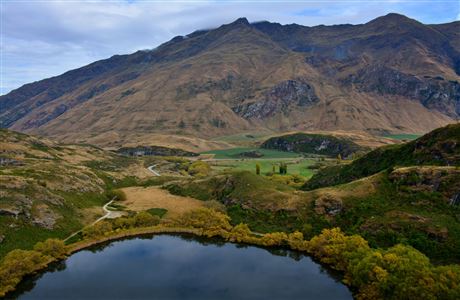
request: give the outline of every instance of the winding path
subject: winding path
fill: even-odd
[[[155,166],[156,168],[156,164],[154,165],[152,165],[147,168],[148,170],[152,172],[155,176],[161,176],[158,172],[153,169]]]
[[[105,214],[92,223],[91,222],[91,226],[107,218],[113,218],[120,217],[122,214],[122,212],[116,211],[112,211],[108,209],[108,206],[115,200],[115,196],[114,198],[105,204],[102,208],[104,210]],[[82,229],[73,233],[64,240],[65,241],[69,240],[71,238],[81,232],[82,232]]]
[[[105,219],[110,219],[119,217],[123,215],[123,212],[109,210],[108,207],[114,202],[115,198],[116,197],[113,198],[102,207],[103,211],[104,209],[105,214],[92,223],[91,226]],[[161,176],[158,172],[153,169],[156,165],[156,164],[148,167],[147,169],[152,172],[155,176]],[[82,229],[73,233],[64,240],[65,242],[82,231]]]

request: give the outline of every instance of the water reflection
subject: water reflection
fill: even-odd
[[[182,236],[161,235],[154,237],[150,236],[113,242],[74,254],[65,261],[54,265],[46,272],[27,279],[19,287],[18,291],[8,297],[23,299],[321,299],[351,299],[351,292],[337,280],[334,275],[302,254],[284,249],[267,249],[244,245],[232,244],[219,240]]]

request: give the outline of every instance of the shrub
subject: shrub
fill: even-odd
[[[29,250],[14,250],[9,252],[2,261],[0,267],[0,297],[4,296],[8,291],[12,291],[25,275],[32,273],[45,267],[49,257],[37,251]]]
[[[43,254],[44,255],[50,256],[54,258],[60,259],[65,257],[67,252],[64,241],[57,239],[47,239],[46,241],[42,242],[38,242],[33,248],[34,250]]]
[[[204,201],[204,207],[217,211],[217,212],[226,213],[226,206],[220,202],[215,200]]]
[[[104,235],[108,232],[112,231],[113,229],[112,224],[107,221],[101,221],[91,226],[85,227],[82,232],[84,237],[95,237]]]
[[[208,208],[200,208],[195,210],[189,211],[183,214],[179,220],[176,221],[178,225],[200,229],[203,229],[206,235],[211,236],[219,235],[221,233],[230,231],[232,227],[229,222],[230,218],[225,214],[216,211]]]
[[[193,162],[188,168],[188,173],[193,176],[200,177],[204,177],[208,176],[211,171],[211,168],[209,164],[203,161],[198,161],[200,160]]]
[[[117,189],[112,191],[112,196],[116,198],[116,200],[121,201],[126,201],[127,197],[125,192],[123,190]]]
[[[136,227],[145,227],[158,225],[160,222],[160,217],[156,216],[144,211],[141,211],[134,216],[134,223]]]
[[[324,229],[320,235],[316,236],[309,241],[308,250],[311,253],[322,262],[330,265],[334,268],[340,270],[346,270],[349,262],[352,258],[365,256],[364,255],[371,250],[368,244],[360,235],[347,236],[338,228],[331,229]]]
[[[271,233],[268,233],[264,235],[261,239],[262,244],[265,246],[281,246],[286,244],[287,242],[288,237],[286,233],[282,232],[275,232]]]
[[[233,242],[243,242],[248,240],[251,236],[251,231],[248,226],[249,225],[241,223],[232,228],[232,229],[229,236],[229,240]]]
[[[126,229],[131,228],[135,226],[135,220],[134,218],[124,217],[121,217],[114,219],[112,222],[113,229]]]

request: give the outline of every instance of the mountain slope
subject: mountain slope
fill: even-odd
[[[369,176],[389,168],[400,166],[427,165],[454,166],[460,166],[460,124],[453,124],[435,130],[415,140],[405,144],[393,145],[378,148],[347,165],[342,165],[330,167],[321,170],[316,174],[304,185],[304,189],[308,190],[350,182],[354,180]]]
[[[112,189],[118,185],[122,186],[136,177],[147,178],[151,176],[150,172],[144,168],[142,161],[136,159],[120,156],[116,154],[96,147],[84,145],[67,145],[56,143],[47,139],[39,138],[1,128],[0,133],[0,259],[9,251],[16,248],[29,248],[39,241],[51,237],[65,238],[71,233],[94,221],[103,214],[102,206],[113,197]]]
[[[247,131],[266,130],[277,131],[300,130],[359,130],[373,133],[398,132],[425,132],[453,121],[460,115],[459,49],[455,33],[459,23],[425,25],[400,15],[391,14],[362,25],[319,26],[311,27],[263,22],[251,24],[244,18],[212,30],[197,31],[185,36],[179,36],[153,50],[141,51],[128,55],[116,56],[52,78],[29,84],[0,97],[0,121],[2,127],[56,137],[65,141],[94,143],[106,146],[119,146],[128,143],[139,144],[157,134],[191,135],[206,138]]]

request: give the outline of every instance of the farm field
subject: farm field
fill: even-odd
[[[406,134],[402,133],[404,134],[389,134],[384,136],[384,137],[399,140],[414,140],[421,136],[421,134]]]
[[[281,159],[251,159],[229,160],[217,160],[209,162],[214,170],[220,170],[232,169],[241,170],[245,170],[255,172],[257,162],[261,168],[261,174],[265,174],[272,171],[273,165],[277,166],[276,167],[276,172],[278,172],[280,162],[285,162],[287,165],[288,174],[292,175],[295,174],[308,178],[312,176],[315,171],[307,168],[317,161],[314,159],[303,158],[293,159],[289,159],[283,158]]]

